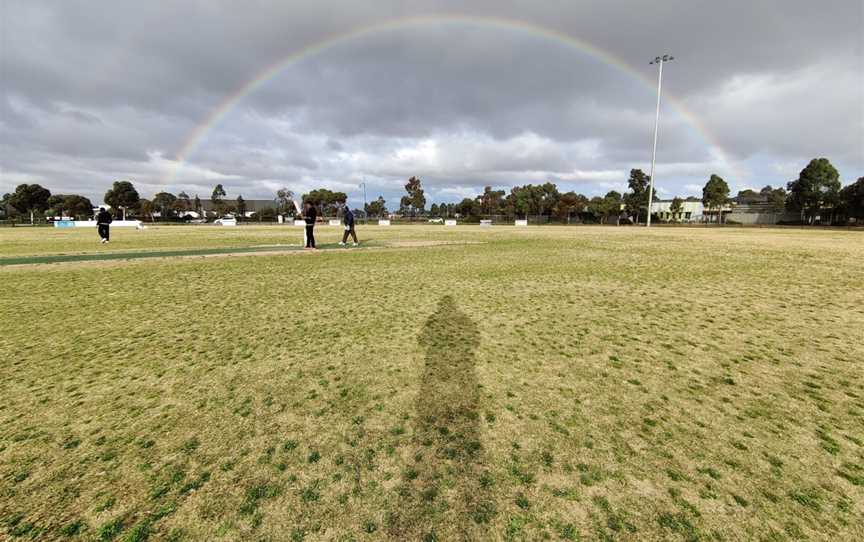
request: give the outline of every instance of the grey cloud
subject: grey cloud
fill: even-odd
[[[370,178],[376,189],[396,197],[407,174],[418,174],[443,198],[496,182],[502,186],[545,178],[559,181],[563,186],[600,194],[616,183],[608,173],[649,166],[654,106],[652,55],[668,51],[679,57],[664,74],[666,97],[676,96],[700,121],[737,164],[722,164],[697,129],[665,102],[657,170],[666,190],[683,192],[717,170],[740,184],[787,181],[775,163],[804,163],[817,154],[834,158],[847,179],[864,173],[864,83],[862,79],[862,4],[855,0],[835,1],[830,6],[801,0],[718,3],[701,0],[675,0],[647,6],[640,2],[479,0],[475,2],[400,0],[306,2],[248,1],[171,2],[89,1],[42,2],[11,0],[2,4],[6,32],[1,60],[3,99],[0,103],[0,191],[8,191],[22,178],[37,178],[56,191],[101,195],[111,180],[126,174],[147,189],[196,190],[203,195],[218,177],[245,196],[266,196],[276,183],[354,187],[359,179]],[[465,23],[417,25],[377,33],[342,43],[294,63],[245,99],[207,134],[183,168],[170,161],[221,102],[271,64],[330,36],[389,19],[436,13],[505,18],[546,27],[588,42],[622,59],[649,80],[648,84],[567,46],[527,33]],[[413,159],[394,160],[394,153],[416,148],[433,140],[441,152],[434,161],[417,153]],[[528,136],[544,141],[536,148],[527,146]]]

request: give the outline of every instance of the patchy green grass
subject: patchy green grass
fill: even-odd
[[[864,236],[850,231],[591,228],[361,227],[358,232],[371,250],[56,264],[0,268],[0,540],[451,540],[460,538],[505,540],[733,540],[864,539]],[[113,232],[110,250],[154,250],[256,246],[300,242],[298,229],[244,226],[239,228],[169,227]],[[0,229],[0,257],[108,251],[85,231]],[[321,228],[322,242],[334,242],[340,230]]]

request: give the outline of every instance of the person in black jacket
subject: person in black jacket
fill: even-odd
[[[316,207],[310,202],[306,201],[304,204],[304,209],[303,216],[305,223],[305,248],[310,249],[316,249],[314,234],[314,227],[318,215]]]
[[[112,216],[104,207],[100,207],[99,213],[98,213],[96,218],[97,224],[97,229],[102,243],[109,243],[110,231],[110,225],[113,220]]]
[[[345,210],[343,218],[344,224],[344,232],[342,240],[340,243],[341,246],[345,246],[347,242],[349,235],[353,238],[353,246],[358,246],[358,241],[355,229],[355,217],[349,207],[345,203]]]

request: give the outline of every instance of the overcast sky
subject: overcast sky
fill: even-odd
[[[319,186],[347,192],[357,206],[362,202],[361,180],[367,183],[369,200],[382,193],[394,209],[408,176],[420,176],[431,202],[456,201],[481,191],[484,184],[501,187],[549,181],[590,196],[625,187],[630,168],[650,169],[657,72],[647,62],[657,54],[672,53],[677,59],[665,67],[656,177],[660,196],[697,195],[712,172],[722,175],[734,190],[786,184],[814,157],[829,157],[846,183],[864,175],[864,8],[862,0],[631,1],[537,0],[428,1],[418,0],[262,1],[0,0],[0,87],[0,192],[10,192],[20,183],[38,182],[56,193],[80,193],[98,201],[115,179],[131,179],[145,198],[164,190],[208,197],[215,183],[223,183],[230,197],[271,198],[281,185],[300,193]],[[218,107],[268,67],[317,43],[373,25],[380,28],[336,41],[290,63],[227,110],[181,161],[183,148]],[[562,33],[620,60],[619,66],[567,41],[548,37]]]

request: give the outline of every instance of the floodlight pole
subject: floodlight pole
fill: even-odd
[[[368,220],[367,200],[366,191],[366,185],[365,180],[360,183],[360,187],[361,185],[363,189],[363,197],[364,205],[363,209],[364,215],[364,225]]]
[[[649,182],[649,188],[646,227],[650,227],[651,223],[651,211],[653,200],[653,193],[655,170],[656,155],[659,125],[662,78],[662,69],[665,62],[674,60],[674,56],[664,55],[661,57],[657,57],[648,64],[658,64],[658,80],[654,135],[653,142],[652,161]]]

